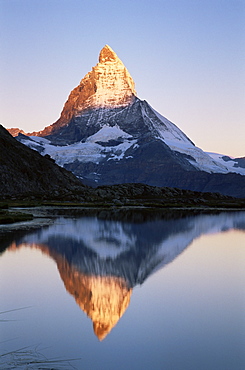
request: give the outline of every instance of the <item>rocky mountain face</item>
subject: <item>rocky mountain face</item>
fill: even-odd
[[[45,157],[41,156],[38,152],[32,150],[26,146],[14,139],[4,127],[0,125],[0,192],[1,198],[14,195],[23,196],[32,194],[36,196],[46,196],[53,197],[64,194],[63,195],[76,191],[82,192],[85,188],[77,178],[71,173],[55,164],[53,160],[47,156]]]
[[[111,48],[107,44],[101,51],[99,57],[99,63],[82,79],[80,83],[70,94],[59,119],[53,124],[40,131],[25,135],[20,133],[17,139],[31,148],[39,151],[43,155],[48,154],[60,165],[71,171],[86,184],[94,186],[127,183],[142,183],[155,186],[167,186],[198,191],[219,192],[226,195],[245,197],[245,170],[243,158],[234,160],[229,157],[215,154],[206,153],[195,145],[178,127],[154,110],[148,103],[137,98],[133,80],[126,68]]]

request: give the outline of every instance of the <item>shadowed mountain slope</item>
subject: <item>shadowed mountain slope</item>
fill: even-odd
[[[81,191],[85,188],[79,180],[70,172],[60,167],[50,158],[41,156],[39,153],[31,149],[14,139],[6,129],[0,124],[0,193],[1,197],[12,195],[26,195],[31,194],[38,195],[45,195],[54,196],[60,194],[65,194],[68,192],[77,190]]]

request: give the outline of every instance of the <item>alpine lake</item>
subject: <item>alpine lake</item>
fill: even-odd
[[[245,370],[245,211],[239,211],[176,211],[170,210],[146,211],[142,209],[87,210],[76,207],[48,207],[26,208],[21,211],[35,213],[33,220],[0,226],[1,249],[0,260],[0,369],[27,369],[144,370]]]

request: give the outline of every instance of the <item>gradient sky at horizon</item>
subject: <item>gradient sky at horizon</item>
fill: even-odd
[[[91,69],[97,63],[100,50],[106,44],[110,45],[124,63],[135,81],[138,97],[147,101],[153,108],[173,122],[198,146],[205,150],[238,157],[245,156],[245,1],[239,0],[103,0],[0,0],[0,47],[1,51],[0,72],[0,122],[7,128],[18,127],[27,132],[40,130],[56,121],[70,92]]]

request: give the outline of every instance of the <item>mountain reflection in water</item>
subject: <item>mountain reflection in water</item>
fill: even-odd
[[[53,224],[34,231],[30,231],[25,235],[12,242],[8,249],[13,250],[22,247],[36,248],[52,258],[56,263],[61,277],[68,292],[73,296],[80,307],[92,320],[95,334],[102,341],[117,323],[129,305],[133,287],[144,282],[154,272],[172,261],[188,247],[192,241],[203,234],[220,232],[232,229],[245,230],[245,212],[233,212],[214,215],[206,215],[190,216],[178,219],[158,219],[141,222],[135,222],[107,220],[96,217],[64,218],[58,217]]]

